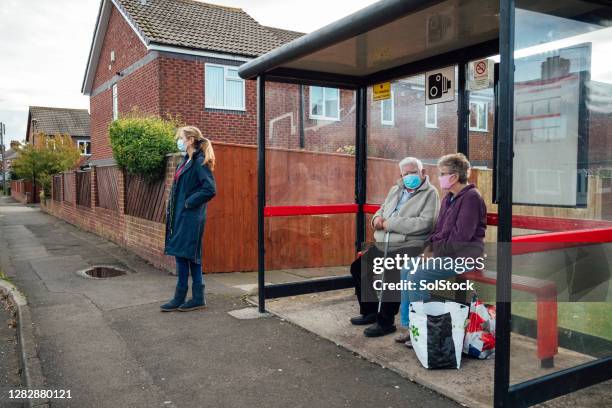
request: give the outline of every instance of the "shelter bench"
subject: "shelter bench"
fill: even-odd
[[[554,365],[554,357],[558,352],[558,325],[557,288],[555,283],[553,282],[531,277],[512,275],[512,289],[533,294],[536,298],[537,310],[536,314],[537,330],[537,357],[540,361],[541,368],[552,368]],[[492,271],[480,270],[477,270],[457,275],[456,279],[462,281],[469,280],[482,283],[495,285],[497,281],[497,273]]]

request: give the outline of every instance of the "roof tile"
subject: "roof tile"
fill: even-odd
[[[29,108],[30,118],[33,122],[33,134],[42,133],[49,135],[66,134],[75,137],[90,137],[90,117],[87,109],[73,109],[32,106]]]
[[[159,44],[168,45],[248,56],[259,56],[303,34],[295,32],[263,26],[241,9],[209,4],[193,0],[118,0],[118,2],[136,26],[149,41]]]

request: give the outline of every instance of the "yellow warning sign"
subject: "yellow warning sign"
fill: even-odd
[[[383,83],[375,84],[373,87],[373,100],[376,101],[385,100],[390,98],[391,96],[391,83],[389,82],[385,82]]]

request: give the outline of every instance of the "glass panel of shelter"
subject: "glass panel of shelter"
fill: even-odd
[[[265,149],[266,171],[266,207],[273,209],[282,206],[290,206],[298,213],[306,206],[321,206],[354,204],[355,176],[355,91],[351,90],[272,82],[266,82],[265,101],[266,122]],[[282,270],[280,282],[300,281],[307,277],[318,277],[348,274],[348,266],[354,258],[355,226],[355,214],[351,213],[331,214],[296,215],[265,217],[265,264],[267,271]],[[273,274],[267,273],[266,280],[279,282]]]
[[[427,105],[425,99],[426,73],[396,79],[391,81],[392,100],[391,105],[393,122],[387,122],[382,115],[382,110],[385,105],[384,101],[374,101],[372,87],[368,87],[368,125],[367,148],[368,152],[367,173],[367,203],[381,205],[389,190],[400,179],[399,161],[408,156],[417,158],[423,162],[427,174],[433,184],[437,186],[436,161],[443,155],[456,152],[457,146],[457,95],[449,102]],[[456,71],[453,79],[456,82]]]
[[[551,302],[537,304],[538,296],[513,286],[512,300],[513,330],[523,336],[512,335],[511,384],[531,380],[558,371],[612,355],[612,328],[609,317],[612,313],[610,274],[612,223],[611,175],[612,171],[612,72],[609,57],[612,41],[611,19],[606,18],[600,4],[578,1],[544,2],[516,2],[515,45],[513,199],[513,231],[518,240],[513,245],[513,279],[548,288],[554,295]],[[609,385],[599,384],[586,391],[559,398],[558,403],[584,407],[587,402],[606,401]],[[567,245],[563,248],[534,245],[526,235],[535,234],[561,234]],[[540,367],[540,355],[554,358],[554,368]],[[541,336],[548,339],[540,350]],[[568,12],[559,16],[557,9]]]

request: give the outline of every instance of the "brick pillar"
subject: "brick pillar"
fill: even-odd
[[[69,173],[72,180],[72,194],[71,201],[74,206],[76,206],[77,200],[77,186],[76,171],[73,171]]]
[[[118,211],[120,215],[125,215],[126,205],[126,191],[125,187],[126,183],[125,171],[119,168],[118,189]]]
[[[91,198],[90,202],[91,208],[95,210],[98,204],[97,189],[97,179],[96,166],[92,166],[91,172],[90,175],[90,184]]]
[[[165,181],[166,197],[168,198],[173,181],[174,173],[178,164],[182,159],[182,154],[178,153],[171,154],[166,155],[167,160],[166,161],[166,170]]]
[[[64,198],[64,173],[60,173],[60,202],[63,206]]]

